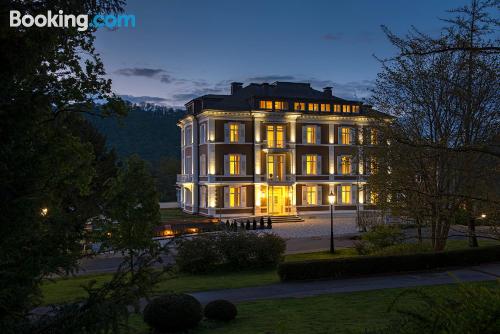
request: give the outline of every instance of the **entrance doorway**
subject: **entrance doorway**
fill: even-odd
[[[268,186],[268,200],[269,214],[274,215],[282,215],[286,214],[285,210],[286,204],[286,199],[288,194],[284,186]]]

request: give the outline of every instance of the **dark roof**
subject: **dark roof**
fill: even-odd
[[[243,111],[256,109],[258,100],[267,98],[275,100],[284,100],[289,102],[298,101],[302,101],[307,102],[312,101],[316,102],[345,103],[361,105],[363,104],[359,101],[346,100],[332,95],[331,87],[325,87],[324,91],[320,91],[312,88],[309,83],[282,82],[278,81],[270,84],[268,83],[251,83],[243,88],[241,83],[235,83],[236,89],[232,90],[233,94],[226,95],[212,94],[204,95],[187,102],[186,107],[194,113],[198,113],[205,109],[213,109],[233,111]],[[361,114],[365,108],[361,107]],[[189,106],[193,106],[192,110]]]

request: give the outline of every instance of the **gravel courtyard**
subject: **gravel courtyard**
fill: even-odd
[[[304,222],[284,223],[279,223],[273,224],[273,232],[284,238],[305,238],[326,236],[330,236],[330,215],[316,215],[318,216],[310,217],[304,216]],[[333,225],[333,231],[336,237],[350,235],[358,233],[354,217],[345,217],[334,216]]]

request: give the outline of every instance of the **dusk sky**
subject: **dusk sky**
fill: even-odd
[[[178,107],[196,96],[212,93],[228,94],[230,81],[251,82],[300,81],[311,82],[313,87],[319,89],[325,86],[334,86],[334,95],[347,98],[365,99],[380,67],[373,55],[380,57],[391,56],[394,52],[379,26],[383,24],[398,34],[403,34],[413,25],[430,34],[437,34],[444,23],[438,19],[448,17],[446,10],[464,5],[467,1],[435,0],[403,1],[389,0],[313,1],[215,1],[147,1],[129,0],[125,12],[136,15],[136,27],[109,31],[104,30],[97,33],[97,49],[101,54],[116,93],[129,96],[134,102],[145,101]]]

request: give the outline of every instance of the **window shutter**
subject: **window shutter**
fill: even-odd
[[[356,204],[357,202],[357,187],[356,185],[352,185],[351,188],[351,202],[352,204]]]
[[[224,123],[224,141],[225,143],[229,143],[229,123]]]
[[[338,129],[338,138],[337,143],[339,144],[343,144],[342,137],[342,127],[339,126]]]
[[[321,155],[317,155],[317,164],[316,168],[317,166],[316,174],[318,175],[322,175],[322,157]]]
[[[304,124],[302,127],[302,142],[303,144],[307,143],[307,135],[306,130],[307,132],[307,128]]]
[[[244,123],[240,123],[238,128],[239,136],[239,143],[245,143],[245,125]]]
[[[243,186],[240,189],[241,193],[240,202],[240,207],[247,207],[246,200],[247,191],[247,187]]]
[[[302,205],[306,205],[308,204],[307,201],[307,187],[308,186],[304,185],[302,187]]]
[[[316,144],[321,144],[321,126],[317,125],[319,126],[316,126]]]
[[[341,185],[338,185],[336,186],[337,190],[337,202],[338,204],[342,204],[342,198]]]
[[[246,155],[242,154],[240,156],[240,175],[247,175],[246,172]]]
[[[341,162],[342,156],[337,156],[337,173],[335,174],[340,175],[342,175],[342,169]]]
[[[322,201],[323,197],[322,192],[322,187],[323,189],[322,185],[318,185],[317,188],[317,201],[318,205],[322,205]]]
[[[224,206],[225,208],[229,207],[229,186],[228,188],[227,186],[223,188],[224,194]]]
[[[229,170],[230,172],[229,165],[229,157],[228,155],[224,155],[224,175],[229,175]]]
[[[307,171],[306,166],[306,155],[302,155],[302,175],[306,175]]]
[[[350,133],[351,145],[355,145],[357,141],[356,140],[356,128],[352,127],[350,130]]]

